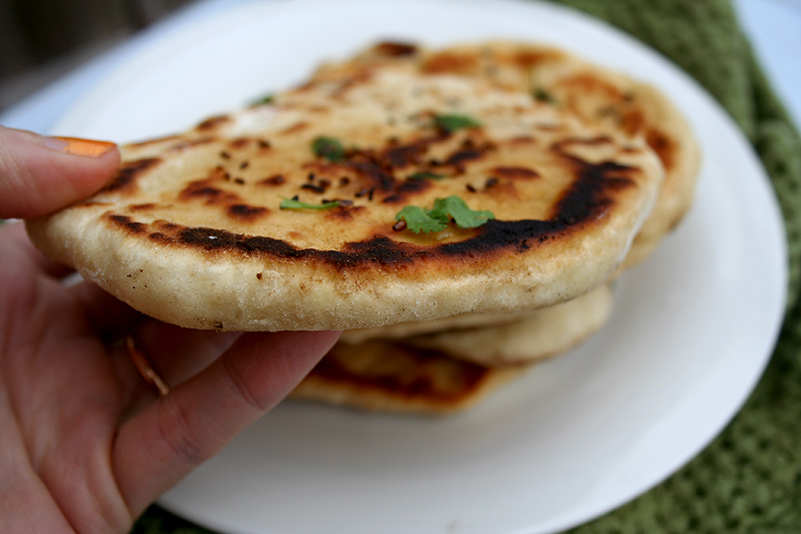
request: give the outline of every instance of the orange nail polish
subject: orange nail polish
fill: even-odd
[[[110,142],[85,139],[68,137],[56,137],[57,140],[63,143],[62,152],[74,155],[90,157],[96,158],[100,157],[115,147],[115,143]]]

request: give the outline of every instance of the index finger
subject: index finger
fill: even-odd
[[[20,221],[12,221],[0,224],[0,249],[5,262],[11,261],[18,264],[22,262],[41,274],[56,278],[63,278],[75,272],[73,268],[48,258],[37,249],[30,240],[26,232],[24,223]]]
[[[201,463],[220,451],[229,441],[281,401],[328,351],[338,337],[338,332],[280,332],[245,334],[221,357],[206,369],[158,400],[126,422],[120,430],[114,447],[113,463],[118,485],[131,510],[138,514],[157,497],[180,480]]]

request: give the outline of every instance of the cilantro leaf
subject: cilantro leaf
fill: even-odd
[[[256,106],[270,104],[274,102],[275,98],[273,94],[267,94],[256,99],[250,103],[250,106]]]
[[[532,94],[537,101],[543,102],[551,104],[556,104],[557,102],[556,98],[550,93],[541,87],[536,87],[532,92]]]
[[[331,162],[337,162],[342,161],[345,157],[345,150],[343,144],[336,138],[324,136],[319,136],[314,139],[312,143],[312,150],[316,156],[326,159]]]
[[[433,209],[427,209],[414,206],[406,206],[396,214],[396,221],[404,221],[407,228],[415,233],[427,233],[445,230],[449,221],[452,217],[456,225],[462,228],[475,228],[484,224],[489,220],[494,219],[494,215],[488,211],[480,211],[472,210],[460,197],[453,195],[444,199],[436,198]]]
[[[458,130],[470,128],[477,128],[482,126],[480,122],[473,118],[467,115],[451,114],[441,114],[434,117],[434,127],[447,133],[452,133]]]
[[[447,225],[447,219],[444,221],[433,217],[429,214],[429,210],[426,210],[417,206],[405,206],[396,216],[397,221],[405,221],[407,228],[415,233],[424,233],[437,232],[445,229]]]
[[[336,201],[326,202],[319,204],[313,204],[304,202],[294,199],[290,199],[284,198],[278,207],[281,209],[304,209],[321,210],[328,209],[340,206],[340,202]]]
[[[434,207],[431,211],[431,216],[440,219],[444,217],[447,221],[448,216],[452,217],[457,225],[462,228],[475,228],[481,226],[489,220],[494,219],[494,214],[489,211],[477,211],[473,210],[458,196],[453,195],[443,199],[436,199]]]

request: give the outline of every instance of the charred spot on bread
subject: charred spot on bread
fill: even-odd
[[[137,187],[136,182],[139,177],[147,173],[163,162],[162,158],[154,157],[152,158],[145,158],[122,163],[114,178],[103,188],[102,192],[117,192],[132,193],[136,191]]]
[[[376,44],[372,49],[373,52],[379,55],[393,57],[406,57],[416,55],[419,49],[416,44],[392,41],[386,41]]]

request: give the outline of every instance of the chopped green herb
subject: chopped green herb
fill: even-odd
[[[431,210],[426,210],[417,206],[405,206],[396,216],[397,221],[405,221],[407,228],[415,233],[424,233],[437,232],[445,229],[447,225],[447,220],[442,220],[432,217],[429,212]]]
[[[480,122],[470,116],[455,114],[444,114],[440,115],[436,115],[434,119],[434,127],[447,133],[452,133],[458,130],[469,128],[477,128],[482,126]]]
[[[312,149],[315,155],[331,162],[338,162],[343,160],[345,156],[345,149],[341,142],[335,138],[323,136],[319,136],[312,141]]]
[[[275,98],[273,94],[268,94],[254,100],[250,105],[255,106],[264,105],[273,103]]]
[[[473,228],[481,226],[489,220],[494,219],[494,213],[485,210],[479,211],[472,210],[464,200],[457,196],[453,195],[443,199],[436,199],[434,207],[431,212],[433,217],[442,218],[452,217],[457,225],[462,228]]]
[[[304,202],[294,199],[290,199],[284,198],[278,207],[281,209],[304,209],[321,210],[328,209],[340,206],[340,202],[336,201],[324,202],[320,204],[313,204]]]
[[[494,215],[488,211],[480,211],[472,210],[460,197],[453,195],[444,199],[436,198],[433,209],[427,209],[414,206],[405,206],[396,216],[397,221],[405,221],[407,228],[415,233],[427,233],[440,231],[446,228],[448,221],[452,218],[458,227],[465,228],[473,228],[478,227],[493,219]]]
[[[557,103],[556,98],[550,93],[546,91],[541,87],[536,87],[532,92],[535,99],[541,102],[550,103],[548,104],[553,104]]]
[[[441,180],[445,178],[445,175],[439,174],[434,173],[430,171],[420,171],[408,176],[408,179],[413,180]]]

